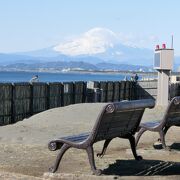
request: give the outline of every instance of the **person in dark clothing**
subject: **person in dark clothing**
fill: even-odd
[[[135,74],[134,79],[135,82],[137,82],[139,78],[137,74]]]

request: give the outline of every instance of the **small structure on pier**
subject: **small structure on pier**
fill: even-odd
[[[162,106],[166,106],[168,105],[169,97],[169,78],[171,71],[173,68],[174,50],[173,48],[169,49],[165,47],[167,46],[164,44],[163,43],[162,48],[159,48],[159,45],[156,46],[154,58],[154,70],[155,68],[158,72],[158,79],[157,100],[156,104]]]

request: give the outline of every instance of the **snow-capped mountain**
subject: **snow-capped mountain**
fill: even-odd
[[[85,56],[91,56],[96,57],[110,63],[124,63],[138,65],[136,64],[151,65],[152,63],[153,56],[153,52],[152,50],[139,48],[133,46],[129,46],[122,43],[119,36],[115,33],[108,29],[102,28],[94,28],[85,33],[78,37],[65,42],[62,42],[53,48],[55,51],[68,56],[78,57]]]
[[[73,39],[69,40],[65,42],[61,42],[61,43],[54,47],[54,50],[63,54],[71,56],[85,55],[89,55],[91,56],[96,55],[101,53],[105,53],[109,48],[113,48],[114,45],[118,43],[116,34],[108,29],[98,28],[94,28],[86,32],[80,36]]]

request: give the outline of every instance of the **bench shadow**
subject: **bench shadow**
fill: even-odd
[[[173,150],[180,151],[180,143],[174,143],[169,147]]]
[[[116,160],[116,162],[112,164],[110,164],[108,168],[104,169],[102,173],[105,175],[111,175],[130,176],[143,176],[166,175],[180,175],[180,170],[179,172],[180,166],[180,162],[168,162],[157,160],[143,160],[139,161],[133,160]]]

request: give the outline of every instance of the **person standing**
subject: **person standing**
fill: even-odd
[[[137,82],[139,78],[137,74],[137,72],[134,77],[134,81]]]

